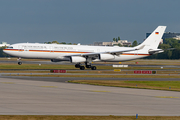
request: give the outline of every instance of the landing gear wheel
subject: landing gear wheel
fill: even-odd
[[[84,66],[80,66],[80,70],[84,70],[86,68]]]
[[[76,68],[80,68],[80,64],[76,64],[75,66]]]
[[[96,70],[96,66],[92,66],[91,69],[92,70]]]
[[[23,62],[18,62],[18,65],[21,65],[22,63]]]

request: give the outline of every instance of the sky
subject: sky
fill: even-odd
[[[147,33],[153,32],[157,26],[162,25],[167,26],[166,32],[176,32],[180,33],[180,17],[179,12],[180,0],[0,0],[0,42],[4,41],[10,44],[27,42],[32,43],[42,43],[52,41],[64,42],[69,43],[94,44],[92,42],[104,41],[108,42],[119,36],[123,40],[127,40],[131,42],[137,40],[140,44],[145,38]]]

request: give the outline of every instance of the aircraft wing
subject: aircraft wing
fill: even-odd
[[[105,55],[107,53],[115,55],[118,54],[122,54],[124,52],[134,51],[138,50],[143,49],[145,45],[142,46],[138,47],[140,48],[133,48],[125,50],[114,51],[106,52],[105,51]]]
[[[123,53],[124,52],[134,51],[138,50],[143,49],[145,45],[142,45],[144,46],[140,46],[139,48],[130,48],[125,50],[113,51],[101,52],[87,53],[78,54],[72,55],[70,56],[80,56],[84,57],[89,56],[89,57],[94,56],[101,54],[107,54],[118,55]]]

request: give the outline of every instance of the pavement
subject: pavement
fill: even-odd
[[[65,81],[74,79],[78,78],[51,78],[25,77],[12,77],[0,76],[0,115],[117,115],[130,116],[138,114],[142,116],[180,116],[180,96],[179,92],[141,89],[124,88],[116,87],[97,86],[80,84],[66,83]]]

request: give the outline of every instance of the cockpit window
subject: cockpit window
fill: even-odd
[[[13,47],[12,46],[8,46],[7,49],[13,49]]]

